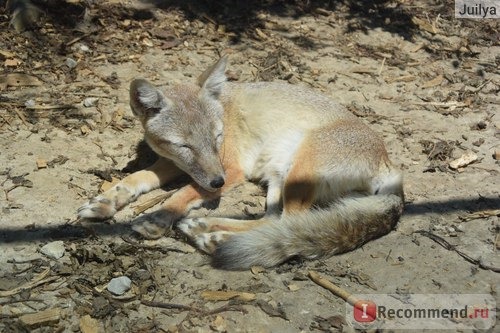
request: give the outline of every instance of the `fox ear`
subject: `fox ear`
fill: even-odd
[[[227,55],[225,55],[201,74],[198,79],[198,83],[201,88],[216,97],[218,97],[222,89],[223,84],[226,80],[225,71],[228,59]]]
[[[144,117],[157,113],[163,108],[168,107],[171,103],[159,90],[146,80],[142,79],[134,79],[130,85],[130,106],[135,116]]]

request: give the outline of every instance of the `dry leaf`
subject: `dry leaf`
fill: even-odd
[[[257,300],[257,304],[261,309],[264,312],[269,316],[272,317],[279,317],[285,320],[289,320],[288,319],[287,315],[283,309],[279,306],[276,307],[262,300]]]
[[[174,47],[177,46],[182,43],[182,41],[174,36],[173,35],[164,40],[161,45],[160,48],[166,50],[164,49],[169,49]]]
[[[201,295],[205,300],[210,301],[226,301],[231,299],[235,299],[243,301],[251,301],[255,299],[256,295],[252,293],[233,291],[212,291],[208,290],[202,292]]]
[[[226,323],[223,317],[219,315],[218,314],[212,323],[211,322],[210,328],[215,331],[220,332],[224,332],[228,329],[226,327]]]
[[[12,73],[0,75],[0,89],[3,89],[9,86],[39,86],[43,84],[37,77],[25,74],[19,73]]]
[[[494,155],[493,153],[493,158],[496,160],[500,160],[500,150],[495,150]]]
[[[98,333],[99,331],[99,325],[97,320],[93,318],[88,315],[84,315],[86,316],[81,317],[79,323],[79,327],[81,332],[84,333]]]
[[[9,67],[17,67],[22,62],[18,59],[12,58],[14,59],[6,59],[4,62],[4,66]]]
[[[460,217],[463,221],[468,221],[476,219],[486,218],[496,216],[500,217],[500,209],[496,209],[498,210],[485,210],[472,213],[468,214],[464,216]]]
[[[0,50],[0,56],[4,57],[5,58],[14,58],[15,56],[15,54],[11,52],[3,50]]]
[[[60,318],[60,309],[56,308],[57,309],[49,309],[45,310],[35,313],[22,315],[19,319],[24,325],[31,326],[35,326],[52,323],[57,323]]]
[[[153,42],[149,39],[148,38],[144,38],[142,41],[142,44],[149,47],[153,47],[154,46]]]
[[[424,43],[420,43],[410,50],[411,53],[414,53],[420,50],[425,47],[425,44]]]
[[[439,31],[432,25],[426,21],[418,18],[417,17],[413,17],[411,21],[421,29],[430,33],[435,34]]]
[[[444,81],[444,77],[443,75],[439,75],[433,79],[429,81],[428,81],[422,85],[422,88],[428,88],[438,86]]]
[[[121,106],[119,106],[115,111],[112,116],[112,122],[116,123],[120,122],[123,118],[123,116],[125,112],[123,107]]]
[[[86,125],[82,125],[80,129],[82,134],[85,135],[86,135],[91,132],[91,129]]]
[[[118,178],[112,177],[112,181],[110,182],[105,180],[101,185],[100,189],[103,193],[104,192],[108,190],[114,186],[114,185],[118,184],[120,180]]]
[[[405,75],[403,76],[395,77],[391,78],[387,78],[386,81],[387,83],[400,82],[410,82],[415,80],[417,78],[413,75]]]
[[[250,269],[252,273],[252,274],[256,275],[265,271],[265,268],[264,268],[260,266],[252,266]]]
[[[468,165],[478,160],[478,156],[473,152],[467,152],[457,159],[450,162],[449,165],[450,168],[455,170]]]
[[[47,162],[46,160],[42,158],[38,158],[36,161],[37,168],[40,169],[47,168],[48,164],[47,166]]]
[[[360,66],[355,68],[351,71],[352,73],[363,74],[374,74],[375,72],[375,70],[371,68],[367,67]]]
[[[258,28],[255,29],[256,35],[257,35],[259,39],[264,40],[270,39],[269,38],[263,31]]]

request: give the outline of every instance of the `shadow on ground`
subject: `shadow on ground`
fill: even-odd
[[[225,27],[227,31],[235,33],[234,42],[238,42],[244,33],[264,26],[259,14],[268,14],[298,19],[306,15],[328,15],[328,12],[341,13],[342,19],[350,21],[346,32],[357,30],[365,32],[375,28],[379,28],[402,36],[407,39],[417,32],[416,26],[411,22],[412,14],[400,4],[385,0],[368,1],[356,0],[347,1],[329,0],[294,1],[280,0],[241,1],[227,0],[218,1],[202,0],[143,0],[141,1],[163,9],[170,9],[175,8],[184,12],[188,19],[194,19],[209,20]]]
[[[247,1],[223,0],[219,1],[203,0],[140,0],[146,5],[168,11],[173,9],[182,11],[188,20],[196,19],[213,22],[217,25],[224,25],[226,31],[234,33],[233,43],[238,43],[244,34],[263,27],[264,23],[261,18],[260,14],[268,14],[297,19],[307,15],[328,15],[333,12],[332,23],[336,20],[348,21],[346,32],[359,31],[367,32],[372,29],[379,28],[399,35],[409,40],[419,30],[412,22],[413,13],[401,3],[385,0],[368,1],[358,0],[343,1],[335,0],[312,0],[308,1],[294,0],[269,0]],[[85,7],[83,3],[73,4],[63,0],[30,0],[40,8],[46,18],[56,26],[68,28],[74,28],[85,19]],[[92,20],[97,21],[108,16],[113,16],[121,20],[129,19],[140,20],[154,19],[154,15],[150,10],[127,7],[121,4],[108,4],[96,2],[91,7],[97,15]],[[5,1],[0,1],[0,8],[11,14],[18,8],[24,8],[29,1],[25,0],[12,0],[6,2],[10,5],[5,7]],[[435,5],[431,10],[446,13],[447,4]]]
[[[21,228],[0,228],[0,242],[7,243],[19,243],[31,241],[60,240],[79,239],[93,237],[104,237],[128,235],[132,232],[128,223],[118,223],[96,222],[95,223],[75,224],[77,223],[54,226],[34,227],[29,229]],[[421,215],[429,213],[438,213],[443,214],[461,211],[475,212],[485,210],[500,209],[500,198],[496,198],[480,197],[481,198],[457,199],[442,201],[429,201],[416,204],[410,203],[405,206],[405,215]],[[247,219],[249,216],[235,216],[231,218]]]

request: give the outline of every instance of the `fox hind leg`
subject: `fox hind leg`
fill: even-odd
[[[292,165],[287,175],[286,176],[283,188],[283,210],[284,214],[300,212],[310,209],[315,202],[316,188],[315,166],[305,145],[303,144],[301,148],[297,152]]]

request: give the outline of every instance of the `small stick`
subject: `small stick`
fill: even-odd
[[[248,313],[246,309],[245,309],[240,305],[234,304],[236,305],[231,304],[227,304],[220,307],[209,311],[204,311],[206,312],[202,313],[202,316],[206,316],[216,314],[223,312],[230,311],[240,312],[246,314]]]
[[[223,312],[230,311],[234,311],[241,312],[246,314],[247,312],[242,306],[238,305],[231,304],[227,304],[212,310],[206,310],[199,308],[191,306],[181,304],[171,303],[157,302],[155,301],[141,300],[141,304],[146,306],[167,309],[173,309],[193,312],[197,313],[202,316],[207,316]]]
[[[6,123],[10,126],[12,125],[10,121],[2,114],[0,114],[0,116],[4,121]]]
[[[74,109],[79,108],[75,105],[69,104],[63,104],[59,105],[40,105],[30,106],[26,106],[26,109],[33,110],[45,110],[64,109]]]
[[[386,61],[386,57],[384,57],[382,61],[381,65],[378,71],[377,75],[380,76],[384,68],[385,63]]]
[[[138,215],[143,212],[170,197],[173,194],[170,192],[168,193],[162,193],[154,197],[149,199],[145,202],[139,203],[133,206],[134,214]]]
[[[467,254],[457,249],[456,250],[456,246],[451,244],[443,238],[430,232],[423,230],[418,230],[413,233],[417,233],[429,238],[440,245],[447,250],[452,251],[456,253],[468,262],[473,264],[484,270],[489,270],[500,274],[500,267],[491,266],[484,263],[480,258],[478,259],[473,258]]]
[[[455,108],[456,107],[465,107],[468,105],[467,104],[459,102],[453,101],[449,101],[451,102],[417,102],[411,103],[412,105],[423,106],[429,106],[444,107],[446,108],[451,107]]]
[[[199,312],[200,310],[196,308],[187,305],[171,303],[157,302],[155,301],[141,300],[141,304],[151,307],[154,307],[166,309],[177,309],[186,311],[195,311]]]
[[[54,281],[60,278],[58,277],[60,276],[53,276],[46,278],[45,278],[50,272],[50,268],[48,267],[41,273],[36,277],[33,280],[13,289],[4,291],[0,291],[0,297],[5,297],[14,295],[23,291],[27,289],[31,289],[40,285]]]
[[[66,43],[66,46],[70,46],[83,39],[95,33],[96,33],[96,31],[93,31],[86,33],[81,36],[77,37],[70,41]]]
[[[69,92],[69,94],[79,96],[91,97],[102,98],[109,98],[111,99],[117,97],[113,95],[95,94],[84,93],[76,92]]]
[[[20,112],[16,106],[14,109],[15,112],[18,116],[22,122],[26,127],[29,127],[29,125],[26,120],[25,116],[21,113],[21,110]]]
[[[38,299],[21,299],[17,300],[11,299],[13,300],[3,301],[5,302],[0,302],[0,306],[9,305],[18,303],[31,302],[35,302],[44,303],[45,301],[46,300]]]
[[[335,295],[341,298],[345,301],[354,306],[357,301],[359,300],[347,291],[334,284],[328,280],[324,278],[314,271],[309,271],[308,274],[312,281],[326,289],[330,291]]]

